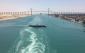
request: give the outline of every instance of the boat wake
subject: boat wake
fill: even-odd
[[[27,28],[26,28],[20,31],[20,40],[18,40],[13,51],[10,52],[15,53],[47,53],[48,48],[48,44],[46,39],[46,35],[42,32],[44,31],[40,29],[36,29],[29,27]],[[39,30],[39,31],[38,32],[38,30]],[[36,33],[36,31],[37,31],[37,32]]]
[[[46,34],[44,30],[45,29],[40,28],[38,29],[31,27],[26,27],[20,31],[20,36],[18,40],[17,40],[15,44],[11,50],[12,51],[7,52],[10,53],[50,53],[48,52],[49,50],[48,45],[47,41],[48,43]],[[35,19],[31,22],[29,23],[32,24],[36,24],[36,23],[40,24],[43,23],[39,20],[41,20],[38,16],[37,18],[33,18]]]

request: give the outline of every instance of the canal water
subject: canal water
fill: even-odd
[[[57,17],[57,18],[51,16],[43,15],[34,15],[32,16],[26,17],[17,19],[4,21],[0,21],[0,53],[85,53],[85,32],[84,32],[85,30],[84,26],[81,24],[70,22]],[[47,27],[43,28],[37,28],[27,26],[29,25],[37,25],[37,24],[41,25],[45,25]]]

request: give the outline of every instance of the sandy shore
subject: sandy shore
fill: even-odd
[[[19,16],[17,15],[18,16],[10,15],[0,15],[0,21],[8,20],[15,19],[28,16],[28,15]],[[30,15],[29,14],[29,16],[30,16]]]

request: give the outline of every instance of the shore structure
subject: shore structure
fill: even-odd
[[[85,13],[53,13],[55,14],[50,14],[50,15],[64,19],[70,21],[80,23],[85,23]]]
[[[2,20],[6,20],[19,18],[22,17],[28,16],[32,15],[28,12],[30,11],[24,11],[22,12],[0,12],[0,22]]]
[[[36,10],[36,11],[31,8],[30,9],[29,11],[24,11],[20,12],[22,11],[18,12],[19,11],[15,12],[0,12],[0,22],[2,20],[6,20],[19,18],[21,17],[32,16],[34,14],[38,14],[36,13],[40,14],[44,13],[44,14],[48,14],[49,16],[49,9],[50,11],[49,7],[47,10],[40,10],[42,11]],[[41,12],[42,12],[43,13],[41,13]]]
[[[77,12],[78,13],[72,12],[56,12],[56,13],[50,10],[50,8],[46,9],[48,10],[44,10],[38,11],[40,10],[35,11],[31,8],[29,11],[15,12],[0,12],[0,22],[2,20],[6,20],[19,18],[22,17],[31,16],[35,13],[36,13],[40,14],[38,13],[42,14],[42,13],[46,14],[57,17],[57,18],[61,18],[69,21],[80,23],[84,23],[85,25],[85,13],[81,13]]]

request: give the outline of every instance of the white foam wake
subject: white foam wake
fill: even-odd
[[[48,41],[44,39],[48,39],[46,37],[46,35],[43,31],[43,29],[37,29],[29,27],[25,28],[24,29],[20,31],[20,39],[18,39],[13,47],[12,51],[9,53],[50,53],[46,51],[49,49],[47,48],[48,46],[47,47],[48,42],[47,44]],[[43,24],[42,20],[40,19],[42,18],[36,17],[33,19],[34,20],[30,22],[29,25],[31,24],[34,25],[39,24]]]
[[[25,29],[20,32],[21,36],[21,38],[16,47],[16,52],[14,53],[45,53],[45,51],[46,45],[41,41],[39,39],[36,33],[30,30],[32,28],[28,29]]]

